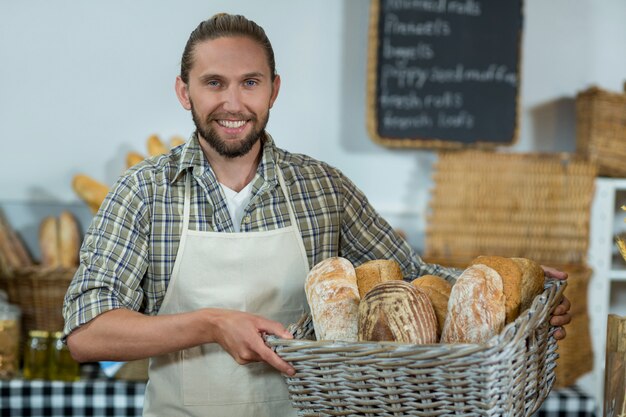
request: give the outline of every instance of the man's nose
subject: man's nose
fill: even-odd
[[[242,92],[236,86],[232,86],[224,91],[223,103],[223,107],[225,111],[233,112],[237,112],[241,111],[243,107],[242,98]]]

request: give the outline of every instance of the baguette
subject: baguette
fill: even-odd
[[[109,188],[105,185],[84,174],[78,174],[73,177],[72,183],[72,187],[81,199],[86,203],[93,213],[97,212],[100,206],[108,194]]]
[[[186,142],[184,138],[180,136],[173,136],[170,140],[170,147],[173,148],[180,145],[184,144]]]
[[[168,152],[167,148],[161,140],[158,135],[154,134],[149,136],[147,140],[147,148],[149,156],[156,156],[164,154]]]
[[[131,151],[127,153],[126,160],[126,164],[127,168],[129,168],[135,165],[144,160],[144,156],[136,152]]]
[[[400,266],[395,260],[372,260],[366,262],[355,268],[360,299],[364,297],[366,293],[370,291],[376,284],[390,280],[403,280],[403,275]]]
[[[59,229],[58,234],[59,247],[58,249],[60,266],[67,268],[73,268],[78,266],[78,258],[80,246],[80,236],[78,224],[74,216],[68,211],[63,211],[59,217],[58,225]]]
[[[59,249],[60,247],[59,243],[58,224],[58,219],[52,216],[48,216],[43,219],[40,225],[39,234],[39,243],[41,254],[41,262],[42,266],[53,268],[61,267],[61,261]]]
[[[356,279],[356,274],[353,266],[347,259],[339,257],[331,257],[320,262],[311,269],[305,281],[305,292],[311,311],[312,318],[317,340],[328,340],[357,341],[358,335],[358,308],[360,299]]]
[[[493,269],[482,264],[476,264],[465,269],[452,288],[448,305],[448,311],[441,337],[441,343],[482,343],[500,332],[504,326],[505,318],[505,299],[502,280],[501,276]]]

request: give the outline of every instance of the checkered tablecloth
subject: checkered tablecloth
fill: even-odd
[[[95,379],[86,379],[71,383],[56,381],[30,381],[19,379],[0,381],[0,415],[4,417],[42,417],[46,416],[65,417],[77,416],[110,417],[128,417],[141,416],[145,389],[145,383],[99,378]],[[574,387],[552,392],[534,417],[595,417],[595,401],[578,389]]]

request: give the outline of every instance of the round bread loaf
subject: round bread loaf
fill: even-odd
[[[327,340],[358,341],[358,308],[360,299],[356,279],[355,270],[351,262],[344,258],[338,257],[331,257],[320,262],[311,269],[305,281],[305,292],[310,309],[317,340]]]
[[[428,296],[410,284],[401,280],[391,280],[379,284],[370,290],[361,301],[359,308],[359,341],[391,341],[416,344],[428,344],[437,342],[437,323],[435,313]]]
[[[509,258],[497,256],[479,256],[470,263],[470,265],[482,264],[487,266],[498,272],[502,279],[504,295],[506,302],[506,319],[505,323],[507,324],[515,320],[518,316],[520,312],[522,280],[522,271],[516,262]]]
[[[525,258],[510,258],[515,262],[516,262],[522,271],[521,298],[520,309],[520,313],[524,311],[530,307],[535,297],[543,292],[545,281],[545,274],[542,267],[535,261]]]
[[[403,280],[403,274],[400,265],[394,260],[372,260],[366,262],[355,268],[357,279],[357,283],[360,297],[363,298],[368,291],[378,284],[390,280]]]
[[[412,281],[411,284],[426,294],[429,298],[433,307],[437,319],[438,329],[438,337],[442,336],[441,335],[447,314],[448,308],[448,302],[452,286],[448,281],[440,277],[432,275],[425,275]]]
[[[494,269],[481,264],[476,264],[465,269],[452,288],[448,304],[448,311],[441,337],[441,343],[481,343],[498,334],[504,326],[505,318],[505,300],[502,279]]]

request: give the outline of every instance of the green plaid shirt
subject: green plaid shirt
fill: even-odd
[[[174,264],[181,234],[185,181],[186,175],[192,175],[189,229],[200,231],[234,232],[233,226],[221,188],[199,145],[197,138],[194,134],[187,143],[174,149],[168,154],[148,159],[132,168],[117,181],[89,227],[81,248],[80,265],[65,297],[64,312],[66,335],[102,313],[117,308],[125,308],[151,315],[157,314],[166,292]],[[307,156],[290,153],[276,147],[270,136],[266,134],[262,158],[253,181],[252,198],[245,211],[240,232],[265,231],[289,226],[289,213],[276,176],[277,166],[281,169],[290,195],[310,266],[332,256],[343,256],[356,265],[374,259],[395,259],[401,266],[407,281],[428,273],[448,277],[456,276],[455,271],[424,263],[408,244],[397,235],[386,221],[377,214],[361,191],[337,169]]]

